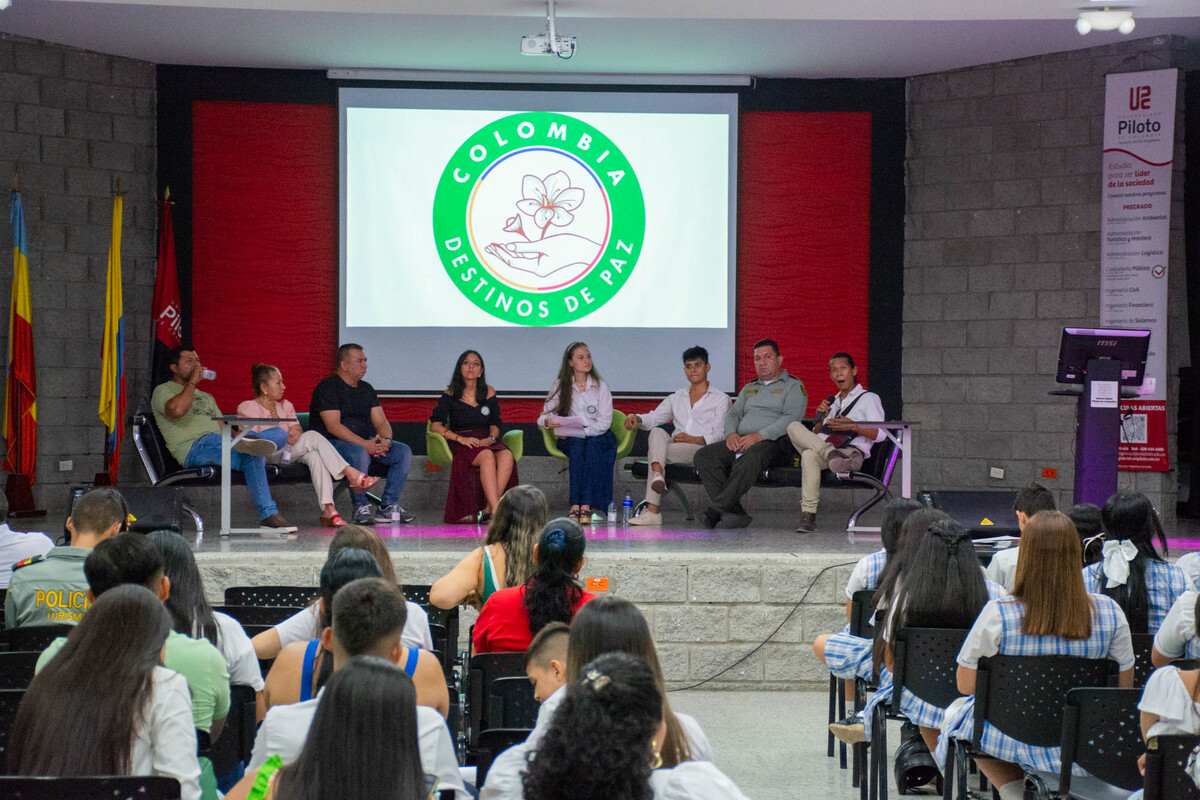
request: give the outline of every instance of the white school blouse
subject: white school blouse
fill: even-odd
[[[569,416],[583,419],[585,437],[600,436],[611,428],[613,405],[611,393],[607,384],[589,376],[587,387],[582,393],[577,387],[572,386],[572,402]],[[543,412],[537,419],[538,427],[544,427],[547,418],[556,412],[559,390],[557,380],[550,391],[544,404]],[[560,434],[555,430],[556,435],[565,437],[578,434]]]
[[[1173,658],[1195,657],[1200,655],[1200,643],[1196,639],[1195,611],[1198,595],[1197,591],[1186,591],[1177,599],[1168,612],[1154,639],[1154,648],[1163,655]]]
[[[691,401],[689,388],[685,387],[673,393],[662,401],[655,409],[640,416],[642,429],[647,430],[671,423],[676,431],[704,438],[706,445],[724,440],[724,418],[733,402],[727,394],[711,388],[693,405]]]
[[[218,648],[224,657],[226,662],[231,684],[249,686],[257,692],[264,688],[264,682],[257,656],[250,640],[239,622],[226,614],[214,611],[213,616],[218,628]],[[193,638],[202,638],[198,631],[193,633]]]
[[[1139,710],[1156,715],[1159,719],[1147,730],[1146,739],[1163,735],[1194,735],[1200,732],[1200,709],[1180,677],[1178,668],[1171,666],[1166,666],[1156,670],[1148,680],[1138,705]]]
[[[298,612],[274,627],[279,637],[281,648],[298,641],[309,641],[319,637],[322,632],[319,616],[319,601]],[[407,617],[402,633],[401,640],[406,647],[425,650],[431,653],[434,649],[426,611],[418,605],[410,601],[406,601]]]
[[[130,774],[136,776],[159,776],[177,779],[180,783],[182,800],[199,800],[201,794],[199,782],[200,769],[197,757],[197,743],[188,684],[182,675],[160,666],[153,669],[148,713],[144,724],[137,727],[131,749]]]

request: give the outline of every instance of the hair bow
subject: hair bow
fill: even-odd
[[[1122,540],[1106,540],[1102,548],[1103,561],[1103,571],[1107,579],[1106,588],[1112,588],[1123,585],[1127,582],[1130,572],[1129,562],[1135,559],[1138,554],[1138,548],[1131,540],[1126,539]]]
[[[603,690],[611,681],[610,677],[594,669],[588,671],[581,682],[595,692]]]

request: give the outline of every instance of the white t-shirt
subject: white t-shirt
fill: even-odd
[[[1195,611],[1198,593],[1190,590],[1183,593],[1171,607],[1154,639],[1154,648],[1164,655],[1173,658],[1182,658],[1186,654],[1188,643],[1196,638]]]
[[[1015,581],[1015,577],[1019,555],[1019,545],[996,552],[985,571],[988,578],[1004,587],[1007,591],[1012,592]]]
[[[212,612],[218,628],[218,646],[226,662],[231,684],[249,686],[257,692],[264,688],[264,682],[257,656],[249,638],[238,621],[221,612]]]
[[[181,675],[163,667],[155,667],[153,671],[148,724],[136,730],[131,750],[130,774],[160,776],[178,779],[183,800],[199,800],[201,793],[199,782],[200,769],[196,754],[197,743],[188,684]]]
[[[1185,554],[1175,561],[1175,565],[1184,571],[1190,585],[1200,590],[1200,551]]]
[[[978,659],[997,655],[1003,632],[1002,612],[996,602],[989,602],[983,609],[966,638],[957,658],[957,664],[972,669],[978,669]],[[1110,643],[1107,656],[1117,662],[1121,671],[1132,669],[1135,661],[1130,631],[1123,615]]]
[[[12,566],[18,562],[36,556],[44,556],[54,545],[50,538],[40,532],[19,532],[11,530],[7,524],[0,524],[0,588],[8,588],[12,574]]]
[[[279,755],[285,764],[293,762],[301,753],[323,692],[313,699],[293,704],[274,706],[269,710],[258,731],[247,771],[254,772],[272,755]],[[421,765],[424,772],[437,776],[438,789],[454,789],[459,800],[465,800],[469,797],[462,782],[456,756],[445,721],[434,709],[417,705],[417,724]]]
[[[296,642],[306,642],[319,637],[322,633],[320,622],[318,602],[298,612],[274,627],[279,637],[281,648]],[[401,639],[405,646],[432,652],[434,649],[426,611],[418,605],[406,600],[407,616]]]
[[[748,800],[731,779],[710,762],[700,761],[686,761],[673,768],[655,770],[651,775],[650,782],[655,800]]]
[[[1155,671],[1148,680],[1138,706],[1139,710],[1153,714],[1160,718],[1147,731],[1147,738],[1162,735],[1191,735],[1200,734],[1200,709],[1184,684],[1176,667],[1166,666]]]

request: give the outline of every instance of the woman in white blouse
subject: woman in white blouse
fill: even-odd
[[[569,490],[571,507],[568,515],[583,524],[590,523],[593,509],[606,510],[613,498],[613,471],[616,454],[616,440],[611,430],[613,406],[610,390],[594,367],[590,351],[584,342],[573,342],[565,350],[557,379],[546,400],[537,424],[554,432],[561,450],[567,455],[569,462]]]
[[[34,678],[21,702],[9,738],[9,767],[12,774],[66,777],[101,775],[160,776],[178,779],[183,800],[198,800],[201,796],[197,744],[188,685],[182,676],[161,666],[162,651],[172,627],[171,618],[159,598],[143,586],[125,584],[104,592],[70,634],[64,646]]]

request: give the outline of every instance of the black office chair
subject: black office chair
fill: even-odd
[[[1142,777],[1138,767],[1138,758],[1145,749],[1142,740],[1138,705],[1141,689],[1099,688],[1079,688],[1068,691],[1063,717],[1061,773],[1052,780],[1038,772],[1038,779],[1045,784],[1047,794],[1053,792],[1060,797],[1090,800],[1123,797],[1142,787]],[[1087,776],[1073,776],[1072,767],[1076,764],[1087,772]]]
[[[1147,746],[1146,770],[1144,778],[1144,800],[1200,800],[1200,791],[1186,771],[1188,760],[1200,747],[1200,735],[1157,736],[1150,740]]]
[[[36,663],[41,654],[41,651],[10,651],[8,652],[0,652],[0,689],[24,689],[28,687],[34,676]]]
[[[178,779],[154,776],[51,777],[7,776],[0,778],[0,796],[8,800],[120,800],[124,798],[135,798],[139,800],[180,800],[181,788]]]

